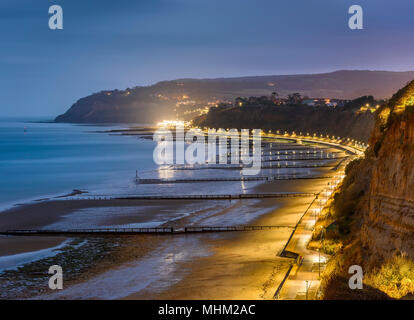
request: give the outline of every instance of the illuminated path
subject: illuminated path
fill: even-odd
[[[316,222],[323,207],[332,193],[334,188],[340,183],[344,176],[344,169],[347,163],[343,163],[338,171],[336,178],[332,179],[326,189],[322,190],[319,196],[315,197],[299,221],[280,256],[282,256],[293,259],[290,267],[284,279],[278,288],[275,294],[275,299],[286,300],[318,299],[318,292],[320,284],[320,275],[323,271],[328,257],[318,252],[307,249],[307,245],[312,238],[312,234]]]

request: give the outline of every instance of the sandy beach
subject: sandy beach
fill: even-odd
[[[35,251],[57,246],[67,239],[65,237],[31,236],[12,237],[10,236],[0,236],[0,256],[6,256],[24,253],[27,252]]]

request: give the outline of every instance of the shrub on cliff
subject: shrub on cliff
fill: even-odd
[[[390,297],[399,299],[409,295],[414,295],[414,262],[403,255],[398,255],[393,258],[381,266],[381,268],[377,269],[370,273],[366,279],[366,283],[384,292]]]

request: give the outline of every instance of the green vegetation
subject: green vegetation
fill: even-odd
[[[393,298],[399,299],[408,295],[414,295],[414,262],[409,258],[403,255],[399,255],[394,257],[382,265],[381,267],[374,270],[366,277],[365,282],[373,287],[377,288]]]
[[[404,120],[406,117],[414,112],[414,81],[411,81],[408,85],[401,89],[396,93],[392,97],[388,102],[379,108],[378,113],[378,119],[381,132],[384,133],[391,125],[397,121]]]
[[[359,109],[364,106],[368,105],[374,107],[374,106],[382,104],[384,101],[382,100],[378,100],[380,101],[375,100],[373,96],[363,96],[346,103],[345,106],[343,108],[346,110],[354,110]]]

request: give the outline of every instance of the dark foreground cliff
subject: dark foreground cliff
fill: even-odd
[[[414,93],[414,81],[397,92],[389,102],[378,110],[375,126],[369,141],[370,146],[364,159],[353,162],[348,166],[345,179],[340,192],[335,195],[335,199],[325,220],[334,221],[326,234],[327,243],[340,243],[333,259],[329,263],[322,284],[325,299],[406,298],[413,298],[414,291]],[[348,286],[348,268],[352,265],[360,265],[364,272],[364,290],[351,290]]]

